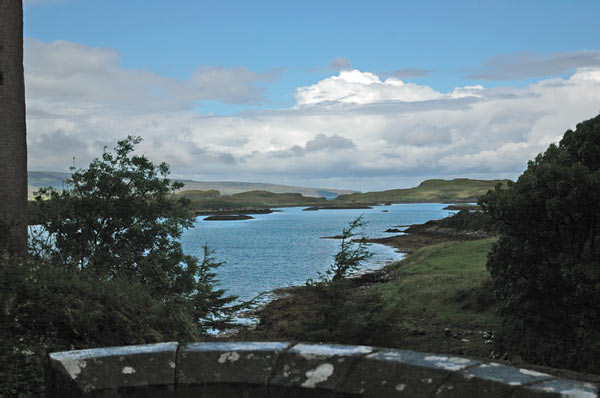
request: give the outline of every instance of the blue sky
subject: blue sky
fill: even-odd
[[[76,153],[83,163],[99,149],[132,132],[145,136],[144,150],[154,159],[170,162],[176,175],[207,180],[245,180],[360,189],[380,189],[409,186],[427,177],[515,178],[530,158],[579,121],[597,115],[600,105],[596,72],[600,67],[599,1],[369,1],[246,1],[228,2],[129,0],[25,0],[26,74],[29,110],[29,141],[36,159],[30,159],[30,168],[63,169],[60,162]],[[47,153],[49,141],[60,142],[55,153]],[[348,159],[357,159],[356,164],[340,169]],[[535,95],[543,105],[526,102]],[[310,151],[318,142],[324,148]],[[551,125],[554,131],[539,132]]]

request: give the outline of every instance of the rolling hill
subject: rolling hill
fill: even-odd
[[[357,193],[337,196],[335,202],[362,204],[385,203],[422,203],[426,202],[445,203],[468,202],[476,202],[478,198],[499,183],[506,184],[507,180],[475,180],[463,178],[459,178],[451,180],[433,179],[424,181],[414,188],[389,190],[377,192]]]
[[[274,193],[299,193],[306,197],[334,199],[337,195],[353,193],[357,191],[323,188],[315,188],[283,185],[275,184],[244,182],[215,181],[213,182],[203,182],[191,180],[180,180],[174,179],[185,184],[184,188],[180,191],[187,191],[191,190],[202,191],[213,190],[218,191],[222,195],[230,195],[252,191],[264,191]],[[29,193],[30,198],[33,197],[33,192],[42,187],[51,186],[58,189],[62,189],[64,180],[70,177],[70,173],[51,172],[39,171],[28,171]]]

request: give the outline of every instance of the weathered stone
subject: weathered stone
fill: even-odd
[[[359,394],[365,397],[410,397],[433,396],[437,388],[455,372],[480,363],[480,362],[463,358],[441,355],[389,349],[385,349],[368,355],[360,360],[346,379],[345,383],[338,387],[338,391]]]
[[[436,397],[474,397],[485,396],[496,397],[511,396],[512,392],[521,388],[525,385],[551,379],[553,376],[537,372],[510,367],[495,363],[483,363],[456,373],[441,385],[436,392]]]
[[[539,372],[444,355],[360,346],[271,342],[241,343],[230,342],[218,343],[190,343],[180,347],[175,343],[83,350],[49,354],[47,372],[47,397],[164,397],[193,398],[206,397],[241,398],[284,397],[288,398],[409,397],[508,397],[512,398],[567,397],[593,398],[598,396],[597,387],[593,384],[558,378]]]
[[[364,346],[332,345],[327,344],[297,344],[290,349],[282,353],[276,372],[271,380],[272,392],[283,388],[292,390],[305,389],[309,391],[313,390],[312,394],[316,396],[326,391],[332,392],[336,391],[336,387],[344,382],[346,376],[360,357],[373,352],[375,348]]]
[[[178,343],[172,342],[147,345],[91,349],[52,353],[48,355],[47,378],[48,397],[115,397],[118,392],[129,391],[127,396],[164,397],[173,397],[176,354]]]
[[[556,397],[567,398],[598,398],[598,389],[594,384],[565,379],[554,379],[525,387],[514,394],[514,398],[531,398],[536,397],[552,398]]]
[[[183,397],[210,396],[219,396],[215,392],[227,390],[229,395],[220,395],[228,397],[263,397],[276,360],[279,354],[288,347],[291,343],[269,342],[255,342],[243,343],[225,342],[223,343],[196,343],[188,344],[180,348],[178,355],[178,368],[176,374],[176,381],[178,388],[178,397]]]

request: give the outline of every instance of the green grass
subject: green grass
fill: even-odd
[[[249,334],[249,339],[284,340],[298,340],[375,345],[420,351],[464,355],[475,358],[487,358],[492,348],[486,341],[482,331],[496,331],[502,320],[495,314],[496,301],[491,293],[490,278],[485,267],[487,255],[495,238],[470,241],[454,241],[424,247],[409,255],[406,259],[387,269],[386,273],[390,280],[386,282],[353,285],[347,281],[345,286],[299,287],[288,291],[286,295],[268,304],[261,313],[261,325]]]
[[[366,203],[389,202],[403,203],[418,202],[468,202],[475,201],[498,183],[506,183],[507,180],[475,180],[463,178],[458,178],[451,180],[447,180],[435,179],[423,181],[419,186],[407,189],[396,189],[378,192],[358,193],[340,196],[333,201],[350,203]]]
[[[415,252],[399,263],[392,273],[394,281],[377,286],[388,305],[399,309],[406,316],[407,320],[416,322],[424,317],[437,319],[437,321],[472,327],[482,326],[491,327],[498,325],[500,321],[492,306],[478,305],[476,301],[490,300],[489,283],[490,278],[485,266],[487,255],[496,238],[472,241],[448,242],[423,248]]]

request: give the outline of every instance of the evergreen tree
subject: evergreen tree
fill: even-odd
[[[527,360],[563,367],[571,367],[596,371],[600,370],[600,116],[577,125],[576,131],[567,131],[558,145],[550,145],[547,151],[528,163],[527,169],[516,182],[489,192],[481,201],[486,210],[502,223],[502,235],[490,254],[487,265],[493,279],[495,290],[502,301],[502,313],[506,316],[503,329],[497,340],[497,349],[517,355]]]

